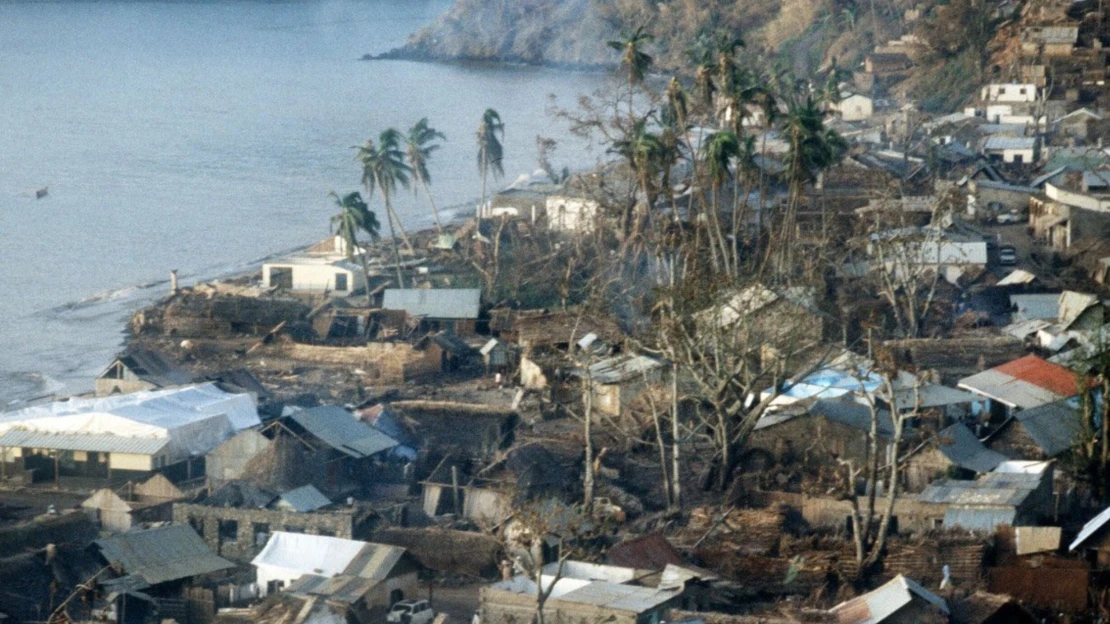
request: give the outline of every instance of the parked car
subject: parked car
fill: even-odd
[[[427,600],[404,600],[394,604],[387,615],[387,622],[394,624],[430,624],[434,619],[435,613],[430,606]]]
[[[999,264],[1007,266],[1014,265],[1017,263],[1017,254],[1015,245],[1005,244],[999,247],[998,255],[999,259]]]
[[[1015,212],[1005,212],[997,215],[997,224],[1012,224],[1024,222],[1026,220],[1023,215]]]

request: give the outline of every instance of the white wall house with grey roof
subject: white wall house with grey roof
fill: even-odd
[[[202,456],[242,430],[261,423],[250,395],[226,393],[210,383],[169,389],[95,398],[78,398],[30,407],[0,415],[0,451],[15,470],[33,471],[28,476],[40,478],[44,475],[107,478],[128,473],[145,473],[183,463],[191,466],[191,459]]]
[[[262,275],[263,287],[267,289],[276,288],[290,291],[339,296],[349,296],[357,292],[365,291],[367,283],[365,273],[361,267],[354,263],[343,260],[311,257],[296,257],[263,264]]]
[[[990,136],[984,141],[982,154],[990,159],[1006,163],[1021,164],[1033,164],[1037,162],[1038,148],[1037,139],[1033,137]]]

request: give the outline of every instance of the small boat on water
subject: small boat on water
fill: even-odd
[[[48,195],[48,187],[43,187],[36,190],[35,193],[35,199],[42,199]]]

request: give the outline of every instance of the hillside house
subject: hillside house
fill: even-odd
[[[96,396],[106,396],[114,394],[125,394],[147,390],[152,390],[189,384],[193,381],[192,376],[186,371],[180,368],[166,355],[154,350],[137,347],[131,347],[115,359],[95,380]]]
[[[837,465],[838,459],[862,461],[868,454],[867,435],[870,431],[872,414],[869,406],[844,398],[832,398],[801,401],[775,408],[765,413],[756,424],[748,443],[749,447],[768,457],[775,464],[790,465],[796,462],[812,468],[822,464]],[[881,410],[877,413],[880,444],[889,445],[894,435],[894,425],[888,411]]]
[[[901,52],[891,52],[889,53],[874,53],[870,54],[865,58],[864,65],[865,72],[876,77],[884,77],[903,72],[913,66],[913,63],[909,56]]]
[[[1020,410],[1029,409],[1077,396],[1080,392],[1079,382],[1075,373],[1064,367],[1044,360],[1034,355],[1028,355],[1018,359],[959,380],[958,386],[987,398],[991,417],[1000,421]]]
[[[1012,459],[1042,460],[1054,458],[1070,450],[1080,441],[1083,430],[1082,414],[1079,408],[1066,401],[1057,401],[1017,412],[990,435],[987,443],[990,449],[997,451]]]
[[[836,105],[835,109],[839,114],[842,120],[849,122],[866,120],[872,117],[874,109],[874,103],[872,98],[858,93],[855,93],[842,98]]]
[[[1051,57],[1064,57],[1072,55],[1078,39],[1079,27],[1074,25],[1037,25],[1024,28],[1021,34],[1021,50],[1023,55],[1034,57],[1044,56]]]
[[[1038,525],[1043,518],[1050,517],[1053,510],[1053,472],[1050,466],[1038,472],[1002,472],[998,470],[982,475],[973,481],[950,479],[941,479],[929,485],[917,498],[918,502],[937,509],[929,515],[936,527],[960,527],[967,530],[992,532],[999,526]]]
[[[955,423],[938,432],[935,436],[927,440],[925,445],[911,453],[907,459],[903,473],[908,491],[920,491],[938,478],[955,476],[961,473],[972,476],[991,472],[1008,457],[986,447],[964,423]]]
[[[667,376],[669,368],[666,362],[642,355],[621,355],[599,361],[573,373],[575,377],[588,380],[593,397],[593,408],[601,415],[619,416],[625,413],[638,396],[652,386],[662,383]]]
[[[1022,137],[990,136],[983,142],[982,154],[992,161],[998,161],[1010,164],[1035,164],[1039,153],[1037,139],[1033,137]]]

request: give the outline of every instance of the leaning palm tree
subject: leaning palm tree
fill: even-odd
[[[438,232],[442,234],[442,228],[435,203],[429,189],[431,180],[427,165],[429,159],[434,152],[439,149],[440,145],[433,142],[437,140],[445,140],[445,135],[430,126],[427,118],[422,118],[409,130],[406,146],[406,157],[414,179],[421,185],[429,202]]]
[[[368,139],[363,146],[356,148],[358,152],[356,158],[363,166],[362,182],[370,195],[377,191],[381,196],[388,215],[390,228],[394,259],[399,285],[403,288],[404,284],[400,269],[400,257],[396,241],[396,230],[399,230],[404,244],[411,254],[413,248],[391,204],[391,198],[398,185],[409,188],[409,168],[404,162],[401,147],[401,135],[396,129],[390,128],[380,134],[378,144]]]
[[[621,53],[621,64],[626,67],[629,87],[629,119],[632,120],[634,115],[633,98],[635,85],[642,83],[646,72],[653,62],[653,58],[642,50],[643,46],[653,40],[653,36],[647,33],[644,26],[640,26],[634,31],[623,31],[620,39],[606,42],[609,47]]]
[[[492,172],[496,178],[503,175],[503,154],[504,124],[496,110],[491,108],[484,111],[477,133],[477,140],[478,148],[477,161],[482,180],[482,205],[485,206],[487,191],[487,176]]]
[[[367,304],[371,305],[370,282],[370,273],[365,251],[360,248],[358,240],[358,232],[364,232],[373,240],[377,240],[379,236],[380,225],[375,215],[368,207],[359,192],[351,192],[341,197],[332,190],[329,195],[341,212],[332,216],[330,222],[336,235],[343,239],[347,260],[353,260],[357,255],[363,269],[366,280],[366,288]]]

